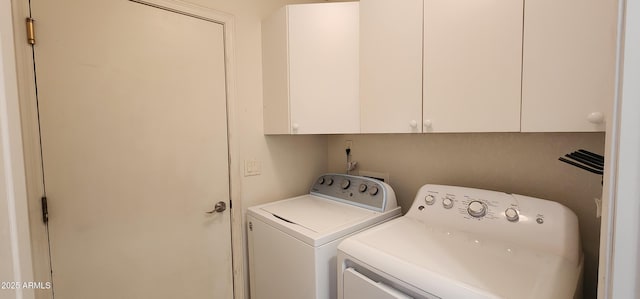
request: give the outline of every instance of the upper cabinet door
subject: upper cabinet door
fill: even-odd
[[[262,23],[263,40],[264,120],[265,134],[323,134],[358,133],[360,129],[358,92],[359,76],[359,45],[359,13],[357,1],[343,3],[328,3],[289,5],[278,11]]]
[[[424,93],[423,112],[425,132],[518,132],[520,128],[523,2],[510,0],[424,0]]]
[[[525,3],[523,69],[522,131],[531,132],[552,132],[605,131],[605,117],[609,115],[614,95],[617,1],[579,0],[534,0]]]
[[[401,133],[422,132],[422,111],[422,20],[423,0],[360,0],[360,90],[361,112],[361,129],[363,133]]]

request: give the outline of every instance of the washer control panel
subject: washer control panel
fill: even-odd
[[[320,176],[313,185],[310,193],[316,195],[336,200],[342,202],[382,212],[396,208],[397,204],[395,194],[389,185],[381,181],[372,178],[342,174],[335,174],[331,173]]]
[[[521,246],[531,247],[567,256],[576,257],[579,250],[579,238],[577,218],[573,212],[559,203],[537,198],[508,193],[463,187],[440,185],[424,185],[419,190],[412,206],[405,216],[412,218],[428,226],[442,231],[451,236],[455,236],[457,232],[465,232],[465,235],[474,236],[472,242],[477,245],[489,241],[494,242],[499,241],[509,245],[511,249]]]

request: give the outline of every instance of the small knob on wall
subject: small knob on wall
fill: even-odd
[[[410,123],[409,123],[412,128],[417,128],[417,121],[415,120],[411,120]]]
[[[604,121],[604,114],[601,112],[592,112],[587,116],[587,120],[592,123],[595,124],[602,124]]]

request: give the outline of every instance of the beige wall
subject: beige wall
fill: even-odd
[[[595,217],[596,210],[593,198],[602,196],[601,177],[573,167],[557,160],[560,156],[581,148],[602,154],[604,150],[604,133],[547,133],[543,134],[521,133],[488,133],[484,134],[396,134],[374,135],[338,135],[329,137],[329,172],[345,172],[345,156],[344,145],[346,140],[353,140],[352,159],[358,162],[358,169],[389,174],[390,184],[394,189],[405,213],[412,202],[419,187],[427,183],[456,185],[515,193],[557,201],[567,206],[578,215],[585,257],[585,298],[595,298],[596,293],[600,221]]]

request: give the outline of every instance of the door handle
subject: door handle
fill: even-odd
[[[222,201],[218,201],[220,202],[216,203],[213,210],[206,212],[208,214],[220,213],[225,211],[226,209],[226,203]]]

